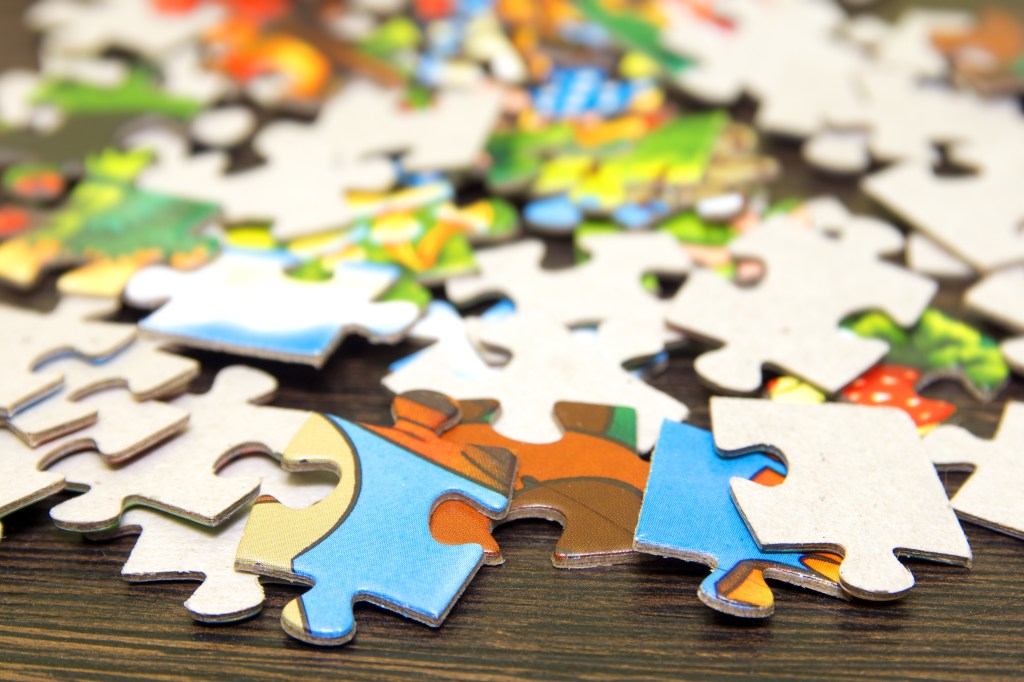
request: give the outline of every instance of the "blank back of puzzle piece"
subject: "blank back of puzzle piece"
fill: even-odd
[[[59,527],[82,532],[103,530],[114,526],[125,508],[135,505],[149,506],[211,526],[218,525],[253,497],[258,489],[259,479],[230,479],[216,476],[216,469],[234,457],[253,452],[280,453],[308,416],[305,411],[262,406],[252,403],[268,400],[276,388],[276,381],[269,375],[249,367],[233,366],[220,371],[208,393],[184,395],[171,404],[190,414],[188,428],[175,438],[138,458],[120,465],[112,465],[93,453],[80,454],[58,462],[52,469],[66,476],[68,488],[87,492],[52,508],[51,516]]]
[[[803,405],[744,399],[711,398],[711,414],[716,446],[725,457],[759,451],[774,451],[784,458],[788,471],[785,483],[771,488],[738,478],[731,481],[733,499],[760,547],[766,550],[832,550],[844,556],[838,575],[845,592],[864,599],[883,600],[898,598],[913,587],[914,577],[896,558],[897,554],[968,566],[972,558],[970,548],[910,417],[900,410],[839,404]]]
[[[10,417],[26,406],[59,388],[62,382],[61,373],[40,367],[47,361],[65,354],[74,354],[87,359],[95,359],[109,356],[128,345],[135,338],[136,332],[134,325],[92,321],[98,317],[114,312],[119,304],[115,301],[99,299],[63,298],[52,312],[44,313],[0,305],[0,328],[6,331],[0,335],[0,373],[3,377],[0,387],[0,417]]]
[[[437,435],[458,421],[458,412],[447,398],[426,391],[399,396],[394,403],[396,427],[370,427],[331,417],[313,416],[284,453],[283,466],[291,471],[330,466],[341,474],[338,488],[322,501],[304,510],[286,509],[271,498],[261,497],[255,504],[238,551],[236,566],[242,570],[313,585],[312,589],[287,605],[282,613],[282,626],[291,636],[316,644],[343,644],[354,636],[353,602],[368,601],[433,626],[439,626],[484,559],[480,545],[445,546],[435,541],[429,533],[429,514],[439,500],[462,496],[493,516],[505,514],[514,476],[514,457],[504,450],[447,443]]]
[[[958,426],[940,426],[925,438],[925,450],[939,469],[973,472],[951,500],[953,508],[964,519],[1009,535],[1024,539],[1024,496],[1020,493],[1024,485],[1024,403],[1009,401],[1006,405],[997,433],[992,440],[981,439]]]
[[[162,351],[154,341],[140,339],[111,357],[90,362],[74,357],[59,358],[47,364],[46,370],[60,372],[64,378],[63,388],[60,393],[33,405],[7,421],[7,425],[33,446],[74,431],[97,421],[99,409],[105,401],[85,399],[97,392],[105,392],[113,388],[126,388],[130,394],[127,398],[142,401],[174,394],[182,390],[199,373],[199,363],[194,360]],[[107,416],[112,422],[103,421],[99,428],[108,428],[108,423],[114,423],[113,429],[123,428],[125,417],[116,411],[124,404],[131,410],[130,402],[107,403]]]
[[[230,622],[254,615],[263,607],[264,593],[257,576],[235,570],[235,555],[247,521],[249,508],[244,508],[218,526],[211,528],[154,510],[139,507],[130,509],[122,516],[120,528],[112,535],[139,534],[139,538],[121,572],[122,576],[131,583],[170,580],[197,580],[203,582],[184,604],[192,617],[204,622]],[[288,474],[272,459],[260,456],[250,456],[233,461],[217,474],[224,478],[260,479],[260,494],[273,496],[290,508],[304,508],[324,498],[337,486],[337,479],[328,472]]]
[[[876,258],[861,246],[853,247],[821,235],[803,230],[782,218],[772,218],[760,229],[735,240],[730,247],[736,256],[757,258],[765,263],[766,275],[753,287],[739,288],[711,271],[695,272],[672,301],[667,322],[693,335],[725,344],[723,348],[700,355],[694,364],[701,377],[722,390],[753,393],[761,386],[761,366],[770,366],[795,375],[833,394],[883,357],[887,347],[883,341],[858,338],[839,329],[839,323],[854,312],[881,308],[901,324],[913,325],[937,290],[934,282]]]
[[[40,471],[37,467],[37,460],[32,449],[13,433],[5,429],[0,429],[0,517],[22,508],[56,493],[64,489],[64,476],[54,472]]]
[[[649,451],[656,439],[661,419],[683,420],[688,412],[684,404],[648,385],[621,366],[624,361],[637,355],[618,353],[630,343],[630,338],[599,342],[576,337],[563,325],[542,315],[518,312],[512,316],[491,322],[469,319],[467,323],[471,340],[493,348],[511,350],[511,360],[499,372],[481,377],[467,377],[456,372],[444,351],[436,346],[426,349],[413,361],[386,376],[381,383],[394,392],[421,389],[439,390],[458,399],[469,399],[484,396],[497,400],[502,406],[502,413],[495,423],[496,431],[510,438],[531,443],[546,443],[559,440],[561,433],[550,416],[557,402],[585,402],[633,407],[638,413],[637,444],[641,452]]]
[[[347,333],[359,333],[374,342],[396,342],[421,314],[413,303],[402,301],[374,302],[398,278],[396,268],[366,264],[338,264],[329,282],[311,282],[290,277],[284,270],[287,261],[274,254],[225,253],[212,263],[194,271],[183,272],[159,265],[137,273],[125,290],[126,299],[135,305],[151,308],[163,305],[138,324],[144,331],[184,345],[250,356],[321,366]]]
[[[431,515],[430,525],[433,538],[448,545],[475,543],[484,547],[486,564],[500,564],[503,560],[500,548],[491,534],[492,528],[512,520],[538,518],[559,522],[564,528],[552,555],[552,564],[560,568],[586,568],[625,562],[635,558],[632,540],[647,478],[648,464],[635,453],[636,417],[633,409],[561,402],[555,406],[555,418],[564,431],[561,441],[544,444],[521,443],[498,434],[491,425],[499,406],[495,401],[460,401],[463,420],[441,437],[458,443],[502,447],[515,452],[519,465],[515,490],[506,518],[494,522],[461,501],[444,501]]]
[[[664,346],[664,303],[644,288],[641,282],[644,276],[652,273],[681,276],[690,270],[690,261],[684,250],[673,237],[664,233],[648,232],[585,236],[579,240],[580,247],[591,255],[589,260],[570,268],[547,270],[541,268],[544,250],[543,242],[531,240],[480,252],[475,256],[480,274],[449,280],[446,289],[447,296],[456,304],[467,304],[502,295],[508,296],[520,311],[543,314],[565,325],[604,323],[621,324],[630,328],[631,336],[638,336],[641,324],[651,346],[648,356],[659,352]]]
[[[921,274],[943,280],[960,281],[973,279],[976,275],[973,268],[928,237],[920,233],[914,233],[909,236],[907,241],[906,258],[907,264],[910,269]]]
[[[35,30],[44,32],[43,52],[69,56],[83,56],[98,55],[111,48],[122,48],[158,63],[175,48],[198,39],[224,17],[224,10],[214,5],[206,5],[184,12],[162,11],[150,3],[133,0],[99,0],[89,3],[73,2],[66,0],[45,0],[30,8],[26,16],[26,23]]]
[[[866,178],[861,185],[866,193],[975,269],[986,272],[1024,261],[1024,235],[1019,228],[1024,215],[1024,202],[1015,188],[1024,167],[1018,163],[998,163],[974,176],[940,177],[927,165],[904,164],[889,168]]]
[[[851,214],[841,201],[831,196],[820,196],[805,201],[800,210],[808,214],[812,227],[818,232],[841,241],[844,246],[857,250],[869,255],[884,256],[893,256],[900,253],[904,246],[904,238],[899,229],[887,222],[872,216]]]
[[[701,584],[698,595],[702,602],[714,609],[739,617],[768,617],[774,611],[774,596],[764,580],[768,577],[838,597],[844,596],[838,582],[838,563],[830,555],[761,551],[729,496],[730,479],[748,479],[763,485],[778,485],[784,478],[784,466],[761,453],[734,459],[722,459],[715,452],[711,433],[689,425],[665,421],[652,459],[651,471],[635,535],[635,547],[643,552],[695,561],[708,565],[713,571]]]
[[[1015,268],[1001,271],[990,275],[967,291],[964,301],[966,305],[1021,336],[1004,341],[1000,346],[1008,362],[1016,371],[1024,373],[1024,268]]]

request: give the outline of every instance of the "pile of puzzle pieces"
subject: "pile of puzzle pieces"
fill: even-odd
[[[24,18],[39,40],[39,68],[0,74],[0,283],[14,298],[55,285],[59,301],[51,311],[0,303],[0,516],[69,490],[49,512],[57,527],[97,538],[139,535],[122,575],[129,581],[199,580],[184,608],[198,621],[231,622],[256,615],[265,601],[261,577],[309,586],[280,616],[287,634],[314,644],[342,644],[355,636],[353,602],[366,601],[439,627],[481,566],[503,563],[494,527],[520,519],[546,519],[563,525],[551,562],[558,569],[591,569],[654,555],[702,563],[711,571],[697,591],[706,606],[742,618],[770,617],[775,599],[765,580],[785,582],[843,599],[887,601],[907,595],[915,581],[900,556],[968,567],[973,558],[960,519],[1024,539],[1024,403],[1007,400],[997,435],[985,440],[956,425],[956,406],[919,395],[934,381],[954,379],[978,402],[995,402],[1024,371],[1024,210],[1017,185],[1024,166],[1024,29],[1008,12],[910,12],[892,24],[826,0],[355,0],[315,4],[229,0],[39,0]],[[273,405],[276,378],[243,363],[221,369],[206,392],[189,391],[202,369],[195,349],[317,368],[366,347],[346,337],[402,347],[380,384],[393,395],[391,424],[375,424]],[[833,196],[780,200],[769,193],[781,165],[761,150],[761,134],[800,139],[805,160],[825,172],[851,175],[898,222],[852,213]],[[710,392],[711,431],[686,423],[695,389],[652,382],[670,363],[686,357]],[[679,95],[722,106],[749,95],[758,105],[752,126],[719,109],[688,111]],[[966,287],[964,320],[931,306],[941,283]],[[937,471],[973,472],[950,500]],[[565,238],[572,239],[575,263],[549,268]]]

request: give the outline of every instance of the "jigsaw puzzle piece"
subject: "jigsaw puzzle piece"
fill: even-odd
[[[127,424],[117,411],[124,407],[134,409],[130,400],[145,401],[174,394],[181,391],[199,372],[199,363],[191,359],[161,351],[156,343],[141,338],[113,356],[90,362],[74,357],[57,358],[46,365],[48,370],[58,372],[64,377],[63,388],[59,394],[33,405],[7,420],[6,424],[33,447],[96,422],[101,404],[109,416]],[[92,400],[86,398],[99,391],[105,395],[114,388],[126,389],[130,395]],[[114,451],[125,449],[114,446]]]
[[[1015,334],[1024,334],[1024,268],[1013,268],[991,274],[969,289],[965,295],[964,302],[967,306],[1010,330]],[[1017,372],[1024,373],[1024,336],[1018,336],[1002,342],[1001,348],[1006,359]]]
[[[629,336],[625,325],[615,331],[620,337],[596,341],[575,335],[563,325],[542,315],[518,312],[511,316],[493,321],[467,320],[469,336],[474,343],[511,351],[511,360],[499,372],[479,377],[466,377],[453,370],[445,350],[436,346],[425,349],[415,360],[388,374],[381,382],[392,391],[401,392],[428,387],[460,399],[488,396],[501,403],[504,411],[494,426],[498,432],[510,438],[531,443],[557,442],[561,434],[550,417],[557,402],[585,402],[632,407],[638,413],[637,442],[640,452],[649,451],[656,439],[661,419],[682,420],[688,412],[685,405],[648,385],[621,366],[624,361],[639,358],[647,347],[645,340]],[[599,326],[598,336],[607,333]]]
[[[489,447],[463,446],[438,437],[460,419],[456,405],[440,394],[418,392],[397,397],[393,407],[396,423],[393,428],[357,424],[334,417],[313,416],[284,452],[283,466],[290,471],[329,466],[340,473],[339,487],[322,501],[304,510],[288,510],[271,498],[261,497],[255,504],[238,551],[236,566],[242,570],[310,584],[313,588],[284,607],[281,623],[288,634],[312,644],[344,644],[354,636],[353,602],[369,601],[435,627],[439,626],[484,559],[480,545],[445,546],[430,537],[429,516],[438,499],[465,497],[485,512],[498,517],[506,512],[515,469],[514,457],[505,450]]]
[[[837,597],[844,596],[838,582],[839,558],[832,555],[763,551],[758,546],[729,496],[729,480],[748,479],[765,486],[779,485],[785,477],[785,468],[775,460],[762,454],[754,454],[734,459],[722,459],[716,454],[711,433],[689,425],[665,421],[652,459],[651,472],[635,535],[635,548],[646,553],[695,561],[708,565],[713,571],[701,584],[698,595],[702,602],[714,609],[736,616],[756,618],[770,616],[774,609],[774,597],[764,578],[779,580]]]
[[[37,464],[37,460],[32,449],[13,433],[5,429],[0,429],[0,518],[8,514],[61,491],[64,487],[64,477],[56,472],[41,471]]]
[[[491,533],[493,527],[518,519],[541,518],[559,523],[564,527],[551,558],[557,568],[586,568],[630,561],[635,557],[632,542],[649,465],[635,454],[636,416],[632,409],[572,403],[557,403],[554,417],[563,430],[563,438],[556,443],[536,444],[518,442],[498,434],[491,425],[499,408],[494,401],[470,400],[459,402],[464,419],[441,437],[462,444],[503,447],[516,453],[519,465],[515,489],[507,516],[498,522],[489,519],[461,501],[445,501],[433,511],[430,522],[432,537],[450,546],[472,542],[484,547],[486,564],[502,564],[503,556]]]
[[[751,393],[761,387],[761,368],[765,365],[789,372],[833,394],[885,356],[886,344],[874,339],[861,339],[842,333],[837,326],[846,316],[868,309],[883,309],[905,326],[915,323],[936,291],[936,283],[878,259],[861,245],[850,245],[802,228],[782,216],[770,218],[762,227],[733,241],[730,247],[736,257],[757,259],[764,262],[766,273],[755,286],[740,288],[709,271],[695,272],[672,301],[667,321],[682,331],[701,338],[725,344],[722,348],[700,355],[694,364],[700,376],[722,390]]]
[[[421,314],[416,305],[403,301],[375,302],[397,280],[398,272],[393,268],[368,264],[338,264],[328,282],[305,281],[288,276],[284,269],[291,260],[276,253],[264,254],[229,252],[203,268],[186,273],[158,266],[141,271],[130,281],[124,295],[132,304],[148,308],[161,307],[138,324],[142,330],[184,345],[263,358],[321,366],[348,333],[359,333],[374,342],[395,342]]]
[[[228,518],[257,493],[259,479],[220,478],[215,475],[216,469],[234,457],[254,452],[279,453],[308,417],[305,411],[263,406],[254,403],[268,400],[276,388],[276,381],[268,374],[243,366],[232,366],[220,371],[208,393],[184,395],[171,405],[189,413],[189,426],[183,433],[141,457],[120,465],[113,465],[92,453],[80,454],[58,462],[51,469],[64,474],[69,488],[87,492],[52,508],[51,516],[59,527],[82,532],[105,530],[116,525],[124,509],[136,505],[145,505],[213,526]]]
[[[910,417],[898,410],[838,404],[804,405],[715,397],[710,404],[716,447],[726,457],[768,449],[784,457],[788,473],[783,484],[772,488],[735,478],[731,483],[733,498],[759,546],[767,550],[833,550],[844,556],[838,573],[841,586],[849,595],[872,600],[896,599],[914,587],[914,576],[896,559],[898,554],[965,566],[971,563],[972,553]]]
[[[116,301],[81,298],[63,298],[51,312],[43,313],[0,305],[0,328],[19,332],[0,334],[0,355],[3,359],[3,381],[0,387],[0,417],[10,418],[22,409],[59,388],[63,380],[61,373],[45,369],[44,363],[65,354],[75,354],[86,359],[96,359],[110,356],[130,344],[137,334],[133,325],[96,321],[97,318],[114,312],[118,306]]]
[[[855,404],[894,407],[907,413],[923,435],[956,413],[956,406],[944,401],[927,399],[917,394],[917,386],[921,380],[921,372],[912,368],[893,365],[877,365],[857,379],[841,392],[842,398]]]
[[[264,592],[257,576],[234,570],[235,556],[247,520],[249,508],[244,508],[218,526],[210,528],[154,510],[138,507],[127,510],[121,520],[121,527],[105,537],[135,534],[140,535],[120,574],[131,583],[170,580],[198,580],[202,583],[184,604],[192,617],[199,621],[219,623],[236,621],[254,615],[263,607]],[[217,473],[222,478],[260,479],[260,494],[273,496],[291,508],[304,508],[322,499],[337,486],[337,479],[327,472],[292,474],[286,472],[273,460],[259,455],[236,459]]]
[[[929,308],[923,313],[919,322],[909,330],[903,329],[882,313],[868,313],[845,322],[844,327],[865,338],[877,338],[885,341],[890,345],[884,361],[888,364],[910,367],[923,372],[916,385],[918,390],[939,379],[953,378],[982,401],[992,400],[1009,381],[1009,369],[996,341],[968,324],[950,317],[935,308]]]
[[[926,236],[919,233],[910,234],[907,242],[906,259],[908,267],[916,272],[942,280],[952,280],[957,281],[974,279],[976,273],[971,267]]]
[[[990,440],[980,439],[958,426],[941,426],[927,436],[924,442],[926,451],[936,466],[943,470],[968,471],[972,474],[950,500],[954,509],[963,519],[1024,540],[1024,498],[1019,493],[1022,482],[1022,460],[1024,456],[1024,403],[1009,400],[1004,409],[1002,418],[995,436]]]

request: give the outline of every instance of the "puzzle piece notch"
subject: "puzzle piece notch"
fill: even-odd
[[[936,291],[937,284],[894,265],[877,260],[861,245],[849,245],[800,228],[782,215],[770,218],[762,227],[733,241],[729,248],[737,258],[756,258],[765,264],[766,273],[756,286],[740,289],[713,272],[699,271],[692,275],[673,300],[666,320],[686,333],[725,345],[698,357],[694,365],[702,378],[724,391],[750,393],[760,388],[762,365],[791,373],[833,394],[885,356],[886,344],[874,339],[858,339],[837,329],[843,319],[858,311],[881,308],[904,326],[915,323]]]
[[[4,372],[3,388],[0,392],[0,417],[10,417],[37,400],[60,388],[63,380],[59,373],[47,370],[42,364],[61,355],[73,353],[85,359],[96,359],[110,356],[130,344],[137,334],[134,325],[97,321],[95,319],[113,313],[118,307],[117,301],[64,297],[50,313],[42,313],[6,306],[0,307],[0,328],[18,332],[0,334],[0,353],[8,370]]]
[[[127,301],[145,308],[161,307],[138,324],[144,331],[183,345],[321,367],[347,334],[359,333],[373,342],[396,342],[421,314],[416,305],[403,301],[375,302],[397,279],[397,269],[378,265],[338,263],[328,282],[311,282],[289,277],[284,269],[291,260],[278,254],[227,252],[207,266],[187,273],[160,266],[148,268],[134,276],[125,291]]]
[[[838,597],[844,596],[838,582],[838,562],[829,555],[763,551],[759,548],[729,496],[729,479],[750,479],[762,485],[778,485],[783,481],[786,469],[770,457],[756,453],[731,460],[717,457],[711,433],[688,425],[665,421],[652,458],[651,473],[633,544],[639,551],[703,563],[713,570],[697,590],[700,600],[711,608],[739,617],[759,618],[771,616],[774,609],[774,597],[764,578],[778,580]]]
[[[424,388],[439,390],[458,399],[469,399],[486,394],[502,404],[503,412],[494,425],[499,433],[513,439],[534,443],[556,442],[561,434],[550,418],[556,402],[582,402],[612,404],[634,408],[638,414],[637,445],[641,452],[649,451],[656,439],[661,419],[683,420],[688,412],[685,405],[648,385],[622,368],[622,362],[636,354],[628,349],[630,338],[594,341],[576,337],[563,325],[545,316],[523,311],[493,322],[467,319],[468,334],[474,343],[511,351],[511,360],[497,373],[481,377],[465,377],[454,371],[444,350],[434,346],[426,349],[414,360],[383,378],[384,386],[395,392]],[[598,336],[609,333],[599,326]]]
[[[1000,347],[1009,364],[1018,372],[1024,373],[1024,266],[993,273],[969,289],[965,295],[964,301],[966,305],[1007,328],[1017,336],[1003,342]]]
[[[314,585],[312,589],[284,607],[281,626],[292,636],[314,644],[342,644],[354,637],[353,601],[368,601],[433,626],[438,627],[482,562],[483,550],[477,545],[444,546],[429,536],[429,514],[438,501],[461,496],[495,517],[505,514],[514,476],[514,457],[505,450],[445,443],[438,435],[458,422],[460,412],[450,399],[429,391],[401,395],[394,402],[395,426],[391,428],[362,425],[336,418],[313,415],[285,451],[282,464],[288,471],[330,466],[341,473],[339,487],[322,501],[304,510],[288,510],[270,498],[260,498],[253,508],[236,558],[237,569]]]
[[[909,416],[899,410],[839,404],[803,405],[714,397],[710,406],[716,446],[724,457],[764,450],[781,454],[787,464],[786,482],[772,489],[739,478],[731,481],[733,499],[760,547],[771,550],[821,550],[841,552],[840,584],[847,593],[863,599],[886,600],[900,597],[914,586],[914,576],[895,558],[898,554],[969,566],[972,558],[970,548]]]
[[[496,433],[491,425],[500,407],[495,401],[471,400],[459,402],[464,419],[442,437],[460,443],[503,447],[515,452],[520,466],[507,517],[494,522],[460,501],[446,501],[435,509],[430,519],[431,535],[440,542],[452,545],[478,543],[485,549],[485,564],[502,564],[501,549],[491,533],[495,527],[518,519],[539,518],[559,523],[564,528],[550,560],[556,568],[591,568],[635,560],[632,541],[649,466],[635,453],[636,415],[632,409],[580,403],[556,403],[554,417],[563,430],[563,439],[551,444],[532,444],[515,441]]]
[[[109,358],[88,362],[76,357],[60,357],[46,364],[46,370],[60,372],[64,378],[63,389],[57,394],[33,405],[7,420],[6,425],[34,447],[97,422],[100,406],[104,406],[107,416],[117,424],[109,429],[105,420],[100,425],[111,437],[128,423],[117,411],[123,409],[136,412],[136,418],[142,418],[147,409],[155,416],[173,408],[133,407],[132,400],[143,401],[170,396],[183,390],[199,372],[199,363],[194,360],[162,351],[155,342],[139,339]],[[115,388],[119,398],[92,400],[86,398],[97,393],[106,394]],[[125,448],[118,446],[111,446],[114,453]]]
[[[255,614],[263,607],[264,592],[257,576],[236,571],[234,567],[237,548],[247,521],[249,508],[244,508],[215,528],[210,528],[154,510],[139,507],[126,510],[117,531],[105,536],[139,534],[138,539],[120,574],[130,582],[147,582],[159,580],[198,580],[202,583],[183,605],[195,620],[217,623],[237,621]],[[337,480],[327,472],[292,474],[285,472],[275,460],[260,456],[248,456],[231,462],[217,474],[222,477],[247,479],[260,478],[260,494],[273,496],[292,508],[304,508],[320,500],[337,486]]]
[[[971,472],[970,477],[951,499],[952,506],[963,519],[1024,540],[1024,500],[1019,493],[1021,485],[1021,462],[1024,457],[1024,402],[1009,401],[1006,405],[996,435],[990,440],[980,439],[959,426],[940,426],[925,438],[924,445],[929,456],[939,469]]]
[[[218,373],[211,389],[206,394],[188,394],[175,400],[171,405],[190,414],[188,428],[181,434],[141,457],[120,465],[112,465],[93,453],[79,454],[56,463],[51,469],[66,476],[68,488],[87,492],[52,508],[51,517],[59,527],[80,532],[98,531],[114,527],[125,508],[136,505],[149,506],[211,526],[218,525],[256,495],[259,479],[228,479],[217,477],[214,472],[231,458],[251,453],[279,454],[308,417],[308,412],[254,404],[267,401],[276,389],[277,383],[270,375],[249,367],[231,366]]]

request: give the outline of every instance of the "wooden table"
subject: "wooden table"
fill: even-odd
[[[1024,556],[1024,542],[965,524],[976,558],[972,570],[911,561],[918,585],[906,598],[892,604],[847,603],[784,586],[776,588],[777,615],[760,623],[723,617],[700,604],[695,592],[707,569],[695,564],[650,557],[631,565],[581,571],[555,571],[548,560],[560,528],[545,522],[514,522],[495,533],[508,560],[503,567],[482,569],[442,628],[434,630],[371,606],[356,606],[358,633],[354,642],[338,649],[313,648],[289,638],[279,627],[280,608],[302,590],[269,584],[263,614],[235,625],[215,626],[194,623],[180,605],[192,593],[196,583],[128,584],[118,576],[135,538],[94,543],[52,527],[46,501],[7,517],[0,553],[0,678],[321,678],[352,679],[407,676],[435,679],[710,678],[757,675],[774,678],[912,677],[953,679],[1020,676],[1024,671],[1024,578],[1015,574]],[[411,351],[411,343],[391,348],[373,347],[357,339],[348,341],[322,371],[256,362],[282,381],[277,404],[387,423],[389,398],[379,382],[389,363]],[[785,175],[774,196],[838,195],[857,211],[874,211],[853,182],[810,174],[800,160],[796,144],[773,142],[766,149],[784,162]],[[982,405],[951,381],[935,385],[923,393],[958,405],[958,421],[983,436],[991,436],[1005,398],[1024,399],[1024,380],[1017,376],[998,402]],[[693,352],[681,352],[653,384],[689,404],[694,424],[708,427],[708,393],[693,371]],[[19,27],[17,16],[25,2],[6,0],[0,8],[0,65],[31,65],[33,42]],[[44,308],[54,301],[53,279],[28,297],[0,288],[0,298]],[[205,389],[214,373],[232,359],[206,353],[194,353],[207,367],[196,388]],[[937,304],[946,311],[957,312],[960,290],[944,287]],[[557,262],[566,262],[570,253],[566,242],[553,242]],[[894,15],[906,2],[882,3],[883,14]],[[947,485],[952,492],[964,479],[950,475]],[[748,117],[751,106],[740,106],[737,113]]]

